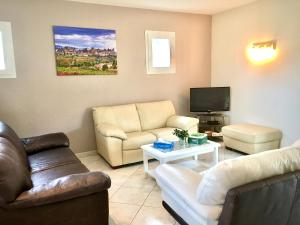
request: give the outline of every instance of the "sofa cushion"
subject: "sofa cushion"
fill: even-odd
[[[30,177],[29,171],[22,162],[22,158],[21,158],[19,153],[15,146],[8,140],[4,138],[0,137],[0,206],[2,206],[9,202],[14,201],[19,194],[25,190],[32,188],[32,183]]]
[[[46,184],[55,179],[65,176],[73,174],[83,173],[88,172],[88,169],[80,162],[75,162],[77,163],[72,163],[58,166],[43,170],[36,172],[31,175],[32,182],[34,187],[37,186],[41,185]]]
[[[79,160],[69,148],[54,148],[56,149],[52,149],[44,151],[31,155],[27,158],[29,158],[30,165],[32,169],[32,173],[48,169],[55,167],[72,163],[76,163],[80,162]]]
[[[185,130],[188,130],[194,127],[196,127],[198,128],[199,119],[190,117],[183,116],[179,116],[175,115],[168,118],[167,122],[167,126],[169,127],[173,127]]]
[[[282,135],[281,131],[278,129],[251,124],[244,123],[246,124],[238,124],[226,126],[223,127],[222,130],[223,135],[235,139],[245,142],[250,143],[260,143],[272,141],[281,139]]]
[[[181,206],[193,212],[193,214],[199,215],[203,218],[211,220],[217,220],[221,213],[222,209],[222,205],[213,206],[209,205],[204,205],[199,203],[196,198],[196,194],[197,188],[203,176],[199,174],[190,169],[176,165],[164,164],[156,168],[155,173],[155,178],[163,193],[165,192],[169,194],[167,195],[173,196],[173,200],[184,205]]]
[[[27,154],[28,155],[37,153],[41,151],[49,149],[65,147],[69,147],[69,140],[67,136],[63,133],[49,133],[51,134],[47,134],[38,136],[23,138],[21,140],[24,145],[25,150]]]
[[[172,128],[168,127],[166,128],[160,128],[151,130],[147,130],[147,132],[149,132],[155,135],[157,139],[160,138],[164,139],[165,140],[178,140],[177,136],[173,135],[174,129],[176,128]]]
[[[201,181],[197,190],[197,198],[201,204],[215,205],[224,203],[227,192],[231,189],[238,186],[252,182],[298,170],[300,170],[300,149],[295,147],[288,147],[280,149],[268,151],[251,155],[239,157],[239,158],[224,161],[211,168],[206,172]]]
[[[26,154],[25,149],[21,140],[18,136],[13,129],[6,124],[4,122],[0,121],[0,137],[6,138],[7,139],[14,145],[21,160],[21,161],[26,168],[29,168],[29,164],[27,159],[27,155]]]
[[[123,150],[128,150],[139,149],[142,145],[149,144],[155,141],[156,140],[156,136],[148,132],[134,132],[130,133],[127,133],[127,140],[124,140],[123,143]]]
[[[135,104],[127,104],[129,105],[124,105],[105,107],[94,107],[93,110],[93,116],[96,127],[100,124],[103,123],[111,124],[116,126],[120,128],[125,132],[132,132],[141,131],[141,127],[138,113],[137,112]]]
[[[173,105],[171,101],[160,101],[158,102],[137,103],[136,106],[140,119],[142,130],[146,130],[155,129],[159,128],[166,127],[167,119],[172,116],[175,115],[175,110]]]

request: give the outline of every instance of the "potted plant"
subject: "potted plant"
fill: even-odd
[[[187,143],[187,139],[189,135],[188,130],[185,130],[175,129],[173,133],[175,135],[179,138],[181,144],[183,144]]]

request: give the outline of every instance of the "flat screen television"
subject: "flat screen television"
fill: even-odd
[[[193,112],[212,112],[229,111],[230,109],[230,87],[210,87],[208,88],[191,88],[190,91],[190,111]]]

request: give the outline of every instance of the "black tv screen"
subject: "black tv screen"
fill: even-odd
[[[190,111],[193,112],[212,112],[225,111],[229,111],[230,109],[230,87],[212,87],[208,88],[191,88],[190,91]]]

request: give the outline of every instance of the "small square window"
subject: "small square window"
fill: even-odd
[[[146,47],[146,58],[147,74],[171,74],[176,72],[175,59],[175,32],[153,31],[145,31]]]
[[[0,78],[14,78],[16,77],[16,73],[14,55],[13,44],[11,27],[11,23],[9,22],[0,22]]]
[[[163,68],[170,67],[170,43],[169,39],[153,38],[152,41],[152,66],[156,68]]]
[[[4,57],[3,42],[2,33],[0,30],[0,70],[5,70],[5,64]]]

